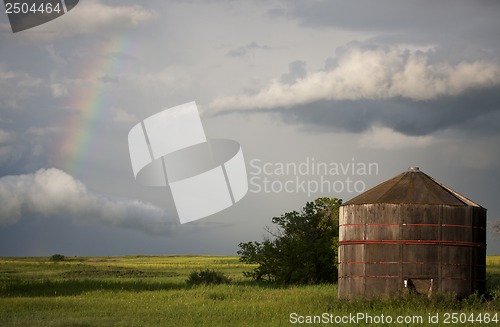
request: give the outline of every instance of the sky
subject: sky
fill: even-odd
[[[0,256],[77,255],[182,254],[236,254],[239,242],[262,240],[273,217],[302,208],[306,202],[324,196],[341,198],[346,201],[413,166],[488,209],[487,254],[500,254],[500,238],[492,227],[500,218],[497,184],[500,180],[500,49],[498,39],[500,2],[490,0],[382,1],[240,1],[234,0],[148,1],[82,0],[72,11],[48,23],[13,34],[5,11],[0,12]],[[134,180],[126,135],[135,124],[159,111],[196,100],[206,137],[239,141],[247,167],[249,190],[245,197],[234,205],[214,215],[181,225],[169,188],[145,186]]]

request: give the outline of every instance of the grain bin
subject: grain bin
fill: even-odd
[[[415,292],[430,295],[437,293],[452,293],[459,297],[464,297],[477,291],[483,293],[485,289],[486,249],[486,209],[438,182],[415,167],[410,167],[407,171],[371,189],[347,202],[340,208],[339,233],[339,276],[338,293],[340,298],[372,298],[402,294],[406,292]]]

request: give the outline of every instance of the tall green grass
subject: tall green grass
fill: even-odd
[[[130,256],[126,257],[83,257],[67,258],[60,262],[51,262],[46,258],[0,258],[0,326],[286,326],[290,325],[290,314],[295,312],[297,316],[320,316],[324,313],[343,315],[362,313],[374,315],[419,315],[427,319],[430,314],[453,312],[477,314],[487,312],[491,314],[498,313],[500,306],[500,257],[488,257],[488,290],[487,298],[474,295],[459,302],[450,296],[436,296],[430,299],[420,296],[410,296],[369,301],[358,300],[348,301],[337,299],[337,285],[290,286],[286,287],[254,282],[244,277],[242,272],[249,269],[248,265],[240,264],[238,257],[216,256]],[[231,279],[231,284],[191,286],[185,282],[191,272],[204,269],[221,271]],[[478,326],[478,324],[467,323],[462,325]],[[441,319],[441,323],[432,326],[445,325]]]

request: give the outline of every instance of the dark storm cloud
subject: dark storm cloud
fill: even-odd
[[[290,108],[273,109],[273,111],[281,116],[285,122],[306,126],[324,131],[345,131],[355,133],[363,132],[376,125],[390,128],[403,134],[414,136],[428,135],[438,131],[449,129],[458,129],[472,133],[487,134],[496,133],[500,128],[500,121],[494,118],[500,114],[500,89],[494,89],[470,91],[456,97],[447,97],[429,101],[416,101],[400,98],[386,100],[326,101],[319,101]]]
[[[360,30],[394,32],[422,30],[431,31],[457,31],[480,27],[490,27],[499,26],[497,15],[500,6],[500,2],[490,0],[478,1],[456,0],[439,1],[421,0],[400,1],[396,0],[386,0],[374,2],[370,0],[352,1],[301,1],[295,0],[283,2],[283,6],[272,11],[273,15],[284,15],[296,18],[305,25],[315,27],[330,26],[354,30]]]
[[[283,2],[282,6],[271,14],[288,17],[296,20],[305,27],[314,28],[334,27],[346,30],[371,33],[373,41],[379,44],[424,43],[438,43],[442,48],[441,54],[451,62],[458,56],[462,59],[486,58],[496,56],[500,48],[500,44],[497,40],[500,29],[500,21],[497,16],[500,11],[500,1],[489,0],[477,1],[458,0],[428,1],[412,0],[408,1],[386,0],[374,2],[369,0],[355,1],[301,1],[296,0]]]

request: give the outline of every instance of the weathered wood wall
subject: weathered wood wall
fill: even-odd
[[[414,204],[379,204],[355,204],[342,206],[340,210],[339,281],[339,297],[344,298],[364,297],[369,298],[400,294],[412,287],[420,293],[450,292],[461,298],[477,291],[484,292],[485,286],[486,238],[486,209],[480,207],[464,206]],[[411,284],[405,286],[405,280]]]

